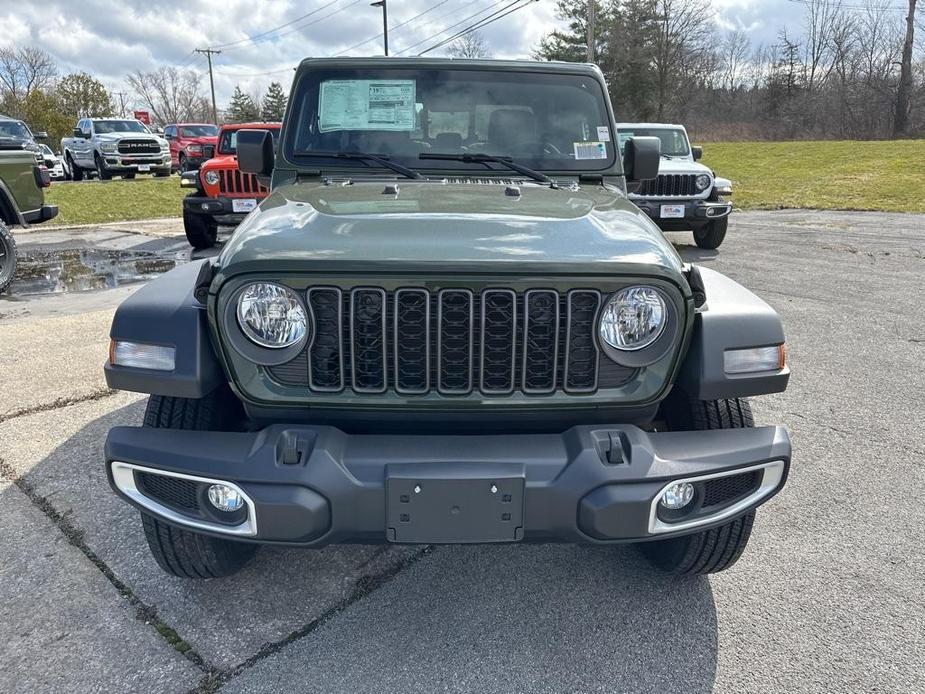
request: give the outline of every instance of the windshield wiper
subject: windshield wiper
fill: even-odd
[[[512,158],[480,153],[420,153],[419,159],[460,161],[464,163],[480,163],[489,168],[487,163],[497,163],[534,180],[545,183],[553,183],[552,179],[544,174],[514,162]]]
[[[318,157],[348,159],[357,160],[365,162],[374,162],[406,177],[414,179],[422,179],[422,175],[418,172],[389,160],[388,156],[361,152],[346,151],[341,152],[299,152],[296,156]]]

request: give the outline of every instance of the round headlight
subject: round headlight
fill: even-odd
[[[703,191],[709,188],[711,184],[711,177],[706,174],[701,174],[696,177],[695,182],[696,187],[698,191]]]
[[[241,293],[238,300],[237,311],[238,322],[245,335],[253,342],[264,347],[279,349],[289,347],[303,340],[307,332],[307,320],[305,311],[297,295],[291,290],[280,285],[267,283],[254,283],[247,286]]]
[[[599,333],[602,340],[616,349],[630,351],[642,349],[653,343],[661,334],[667,322],[667,308],[664,300],[657,290],[651,287],[641,286],[632,286],[619,291],[609,299],[603,310],[599,327]]]
[[[213,170],[208,170],[210,171],[205,172],[204,177],[205,182],[210,185],[217,185],[219,181],[219,176],[217,171]]]

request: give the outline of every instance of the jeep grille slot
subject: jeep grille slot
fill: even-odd
[[[247,195],[247,194],[264,196],[268,193],[268,189],[259,183],[255,174],[245,174],[237,169],[219,169],[219,187],[220,193],[228,195]]]
[[[661,197],[692,196],[697,194],[695,183],[696,174],[659,174],[656,179],[647,180],[642,182],[635,195]]]
[[[313,325],[311,343],[292,361],[268,368],[269,375],[281,385],[305,388],[316,393],[380,394],[390,390],[407,396],[437,393],[449,397],[464,396],[476,391],[486,396],[506,397],[518,392],[535,397],[559,391],[578,395],[625,385],[637,371],[601,358],[595,336],[602,294],[594,289],[574,289],[567,292],[539,288],[517,292],[509,288],[489,287],[476,292],[466,288],[430,289],[412,286],[391,291],[373,287],[342,288],[316,285],[305,294]]]

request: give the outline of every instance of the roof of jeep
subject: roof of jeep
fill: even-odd
[[[661,128],[666,129],[684,129],[684,126],[679,124],[643,122],[620,122],[615,125],[619,131],[622,128],[642,128],[657,129]]]
[[[370,56],[363,57],[304,58],[300,64],[299,71],[322,67],[355,67],[360,66],[381,67],[385,66],[451,69],[486,69],[495,70],[499,69],[529,72],[554,72],[568,74],[578,74],[602,76],[600,69],[597,65],[590,63],[579,63],[556,61],[473,59]]]

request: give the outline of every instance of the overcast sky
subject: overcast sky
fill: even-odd
[[[220,106],[226,103],[236,82],[249,92],[262,91],[271,80],[278,80],[288,89],[292,66],[305,56],[329,56],[345,50],[349,55],[381,54],[381,9],[370,7],[367,0],[126,0],[0,0],[0,45],[14,43],[39,45],[57,59],[61,75],[78,69],[91,73],[115,91],[124,89],[124,76],[130,72],[170,65],[206,72],[206,57],[191,52],[195,48],[224,46],[222,54],[214,57],[217,98]],[[389,0],[390,48],[393,55],[407,48],[411,56],[458,30],[506,6],[511,0]],[[539,0],[528,7],[486,27],[482,32],[497,58],[528,58],[542,36],[556,27],[555,0]],[[788,23],[793,29],[800,23],[800,6],[788,0],[712,0],[717,10],[717,23],[722,27],[738,26],[749,30],[755,42],[772,42],[779,28]],[[401,27],[419,13],[426,13]],[[364,39],[373,39],[352,49]],[[270,31],[292,21],[278,31]]]

